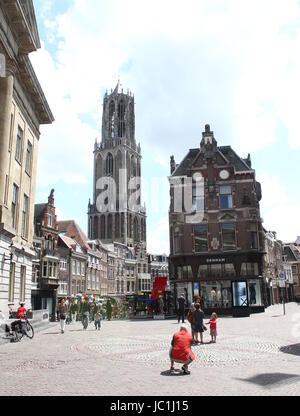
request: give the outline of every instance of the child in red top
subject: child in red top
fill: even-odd
[[[210,325],[210,334],[212,339],[211,341],[212,343],[216,343],[217,331],[217,315],[216,313],[212,313],[210,321],[205,325]]]

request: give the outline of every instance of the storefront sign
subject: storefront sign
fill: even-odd
[[[210,259],[206,259],[206,263],[211,264],[226,263],[226,259],[222,258],[212,258]]]

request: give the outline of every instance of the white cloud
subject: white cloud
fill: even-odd
[[[148,240],[147,244],[148,244],[147,248],[149,253],[158,254],[163,253],[169,255],[170,251],[169,238],[169,221],[168,217],[161,217],[158,221],[157,226],[152,229],[148,234]]]
[[[46,186],[54,183],[83,184],[92,178],[93,148],[94,138],[100,136],[102,101],[105,90],[114,87],[120,73],[125,89],[129,88],[135,93],[137,137],[143,149],[147,149],[147,156],[166,168],[173,153],[179,163],[189,148],[199,146],[204,125],[210,123],[220,145],[230,144],[243,154],[264,149],[275,143],[275,135],[279,122],[289,130],[286,140],[293,149],[300,149],[300,129],[298,121],[298,110],[300,106],[300,57],[295,53],[300,47],[299,6],[297,0],[282,1],[236,0],[187,0],[184,4],[179,0],[84,0],[75,0],[64,14],[51,19],[49,11],[54,9],[53,2],[47,1],[42,11],[48,42],[57,46],[56,56],[52,55],[44,48],[31,57],[56,119],[53,126],[43,127],[40,145],[38,183]],[[149,171],[143,173],[148,177],[154,174]],[[166,200],[163,206],[167,213],[168,207]]]
[[[292,196],[287,193],[286,189],[278,176],[272,176],[266,172],[262,172],[259,176],[259,180],[262,184],[263,194],[263,198],[261,204],[261,214],[264,220],[264,227],[269,231],[276,231],[278,239],[280,239],[284,242],[291,242],[296,240],[296,238],[300,233],[300,224],[298,220],[300,209],[300,203],[293,201]]]

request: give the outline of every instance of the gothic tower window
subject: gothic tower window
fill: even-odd
[[[106,160],[106,175],[109,176],[113,176],[113,166],[114,168],[113,164],[114,163],[113,161],[113,157],[111,153],[109,153]]]
[[[121,215],[121,238],[124,238],[125,236],[125,215],[123,212]]]
[[[136,217],[134,220],[134,241],[137,242],[139,241],[139,227],[138,220]]]
[[[101,220],[101,234],[100,238],[103,239],[107,238],[106,237],[106,220],[105,215],[102,215]]]
[[[117,239],[120,238],[120,215],[118,214],[116,214],[115,219],[115,236]]]
[[[131,177],[134,177],[134,179],[137,175],[136,161],[133,155],[131,158]]]
[[[118,107],[118,115],[119,121],[118,132],[118,136],[121,138],[125,136],[125,104],[123,100],[121,100]]]
[[[115,132],[114,134],[115,126],[115,104],[113,100],[110,104],[109,109],[109,134],[111,138],[114,138]]]
[[[113,237],[113,225],[112,216],[110,213],[108,216],[107,233],[107,237],[108,239],[112,239]]]
[[[135,138],[135,122],[134,107],[133,103],[130,103],[129,106],[129,117],[130,135],[131,139],[134,140]]]
[[[95,217],[94,220],[94,226],[93,235],[93,239],[97,239],[98,237],[98,217]]]

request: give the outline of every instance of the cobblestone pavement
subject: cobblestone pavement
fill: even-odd
[[[288,304],[286,308],[287,314],[283,316],[283,307],[279,305],[271,307],[263,314],[253,315],[249,318],[218,318],[218,338],[216,344],[209,344],[209,333],[205,333],[205,344],[193,347],[197,360],[190,366],[191,376],[169,375],[169,362],[168,353],[172,336],[179,327],[176,321],[104,322],[101,331],[95,331],[92,324],[87,331],[83,331],[80,322],[66,327],[65,335],[60,334],[59,324],[51,324],[47,329],[36,334],[35,339],[0,346],[0,395],[53,395],[58,396],[69,395],[93,396],[98,395],[177,396],[200,395],[285,395],[296,396],[300,394],[300,305]]]

